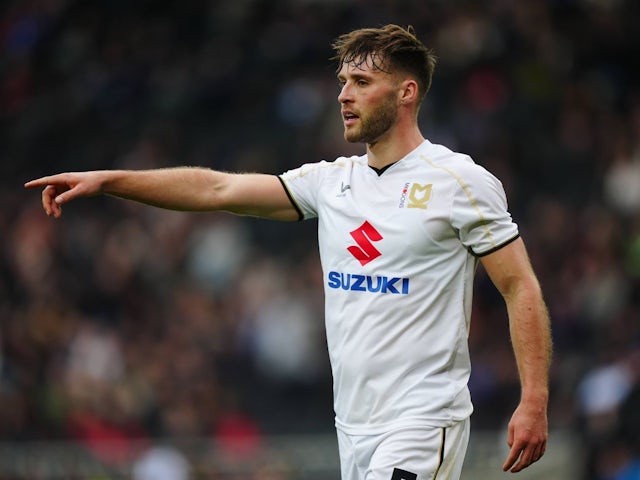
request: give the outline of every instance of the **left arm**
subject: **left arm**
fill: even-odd
[[[522,239],[518,239],[499,250],[481,258],[482,264],[493,282],[505,300],[509,319],[511,339],[521,382],[521,399],[509,423],[507,442],[510,448],[510,452],[503,467],[504,471],[518,472],[541,458],[545,451],[548,435],[547,415],[549,371],[552,353],[552,346],[549,317],[543,298],[540,286],[531,265]]]

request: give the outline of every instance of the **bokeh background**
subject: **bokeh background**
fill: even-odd
[[[6,0],[0,5],[0,454],[0,479],[129,478],[136,480],[337,478],[330,377],[323,328],[322,278],[318,261],[314,222],[282,224],[221,214],[192,214],[164,211],[102,196],[67,205],[60,221],[49,219],[41,210],[39,192],[23,190],[25,180],[64,170],[166,167],[187,164],[228,170],[278,173],[301,164],[364,151],[343,141],[330,43],[336,36],[356,27],[410,23],[440,57],[433,85],[419,118],[428,139],[467,153],[501,179],[546,294],[555,340],[550,409],[551,442],[546,458],[518,478],[606,480],[640,479],[640,64],[640,3],[635,0],[492,0],[483,1],[327,0],[102,0]],[[470,386],[476,407],[466,479],[498,478],[504,456],[504,430],[520,395],[503,301],[479,269],[470,342],[474,367]]]

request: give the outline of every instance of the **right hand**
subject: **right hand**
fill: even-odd
[[[48,216],[60,217],[62,213],[62,205],[76,198],[83,197],[94,196],[102,193],[102,178],[99,172],[96,171],[92,172],[83,172],[65,173],[43,177],[25,183],[25,188],[43,187],[42,196],[42,204],[45,211]]]

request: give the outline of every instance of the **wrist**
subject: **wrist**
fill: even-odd
[[[106,194],[117,195],[121,193],[123,180],[126,180],[126,176],[127,172],[123,170],[104,170],[99,172],[100,174],[98,181],[100,192]]]
[[[548,388],[538,388],[536,389],[523,389],[521,395],[521,403],[533,404],[537,404],[546,406],[548,402],[549,398],[549,393]]]

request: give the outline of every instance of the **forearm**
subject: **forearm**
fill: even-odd
[[[63,205],[77,198],[106,194],[166,209],[186,211],[213,211],[222,210],[241,215],[248,215],[285,221],[294,221],[299,219],[299,213],[294,206],[276,176],[264,174],[238,174],[221,172],[199,167],[179,167],[177,168],[136,171],[126,170],[108,170],[84,172],[69,172],[39,178],[25,183],[26,188],[43,187],[42,196],[43,207],[47,215],[61,218]]]
[[[225,178],[227,174],[204,168],[188,167],[134,171],[117,170],[100,172],[103,176],[101,183],[102,193],[167,209],[186,211],[210,211],[224,208],[222,193]]]
[[[548,398],[548,391],[549,371],[552,354],[552,344],[548,312],[543,299],[539,284],[533,277],[522,283],[506,300],[509,317],[511,338],[521,383],[523,400],[531,400],[546,405]]]

